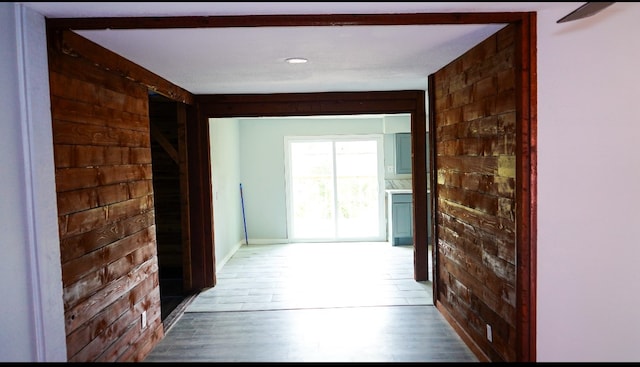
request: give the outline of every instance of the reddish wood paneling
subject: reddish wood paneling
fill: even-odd
[[[520,20],[516,40],[517,47],[516,62],[520,69],[515,78],[517,97],[518,122],[516,126],[517,148],[516,178],[518,185],[516,192],[516,233],[518,246],[516,251],[517,265],[517,323],[520,331],[516,337],[518,361],[536,361],[536,329],[537,247],[537,89],[537,43],[536,13],[532,12]]]
[[[515,361],[517,352],[516,277],[516,144],[515,37],[516,27],[512,25],[506,27],[433,75],[434,128],[437,205],[436,218],[437,272],[436,298],[440,305],[490,361]],[[492,327],[492,342],[487,340],[486,324]]]
[[[52,123],[61,251],[62,273],[68,360],[72,362],[90,362],[139,361],[164,334],[161,322],[151,157],[147,88],[112,72],[108,72],[81,58],[68,55],[51,44],[49,53]],[[146,312],[148,325],[142,328],[141,313]]]
[[[88,74],[78,83],[87,82],[96,83],[96,85],[102,85],[113,90],[117,88],[110,88],[114,84],[120,84],[126,88],[130,86],[139,91],[144,90],[144,95],[149,90],[153,90],[174,100],[191,105],[194,98],[192,94],[149,71],[90,41],[69,30],[79,28],[63,26],[57,27],[53,25],[58,22],[54,19],[47,19],[47,36],[52,47],[66,54],[73,55],[80,55],[100,69],[110,71],[109,76],[105,77],[100,81],[101,76]],[[54,66],[57,71],[74,67],[64,63]],[[147,88],[140,89],[140,85]],[[121,76],[115,79],[114,76]],[[109,102],[108,98],[105,102]]]
[[[210,16],[146,17],[148,18],[131,17],[61,18],[48,20],[47,25],[50,29],[133,29],[162,28],[249,27],[342,26],[382,25],[443,24],[465,24],[508,23],[518,21],[522,18],[523,12],[485,13],[478,14],[470,13],[456,13],[448,12],[444,13],[383,14],[314,14],[292,15]]]

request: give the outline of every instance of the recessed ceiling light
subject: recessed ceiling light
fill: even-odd
[[[308,61],[308,60],[304,58],[295,57],[293,58],[289,58],[285,59],[286,62],[290,64],[296,64],[307,63]]]

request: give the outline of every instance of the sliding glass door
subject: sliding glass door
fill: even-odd
[[[292,137],[285,138],[287,190],[289,237],[292,241],[381,241],[385,239],[382,140],[382,135],[352,136]]]

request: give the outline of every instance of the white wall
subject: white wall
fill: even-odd
[[[640,4],[618,2],[594,17],[563,24],[555,24],[556,20],[575,8],[578,3],[568,3],[565,12],[538,13],[538,175],[537,356],[539,361],[640,361],[640,150],[640,69]]]
[[[241,176],[244,190],[245,204],[249,242],[268,243],[287,242],[287,226],[285,192],[284,136],[338,135],[343,134],[382,134],[382,117],[362,118],[335,118],[327,119],[291,118],[276,119],[274,118],[240,119],[240,154]]]
[[[242,224],[242,213],[240,196],[239,133],[239,122],[235,119],[209,119],[210,136],[213,210],[214,233],[216,264],[216,270],[220,271],[226,262],[244,242],[244,230]]]
[[[0,292],[3,296],[0,313],[0,360],[6,362],[52,362],[66,361],[66,350],[60,257],[58,234],[53,155],[44,18],[38,14],[13,3],[0,3],[0,127],[0,154],[1,160],[0,189],[0,226],[2,255],[0,259]]]

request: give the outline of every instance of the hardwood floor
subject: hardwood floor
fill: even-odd
[[[474,362],[478,360],[433,305],[431,283],[413,281],[413,251],[411,246],[393,246],[385,242],[361,243],[306,243],[242,246],[218,273],[218,285],[195,296],[165,332],[165,337],[146,358],[145,362]]]

